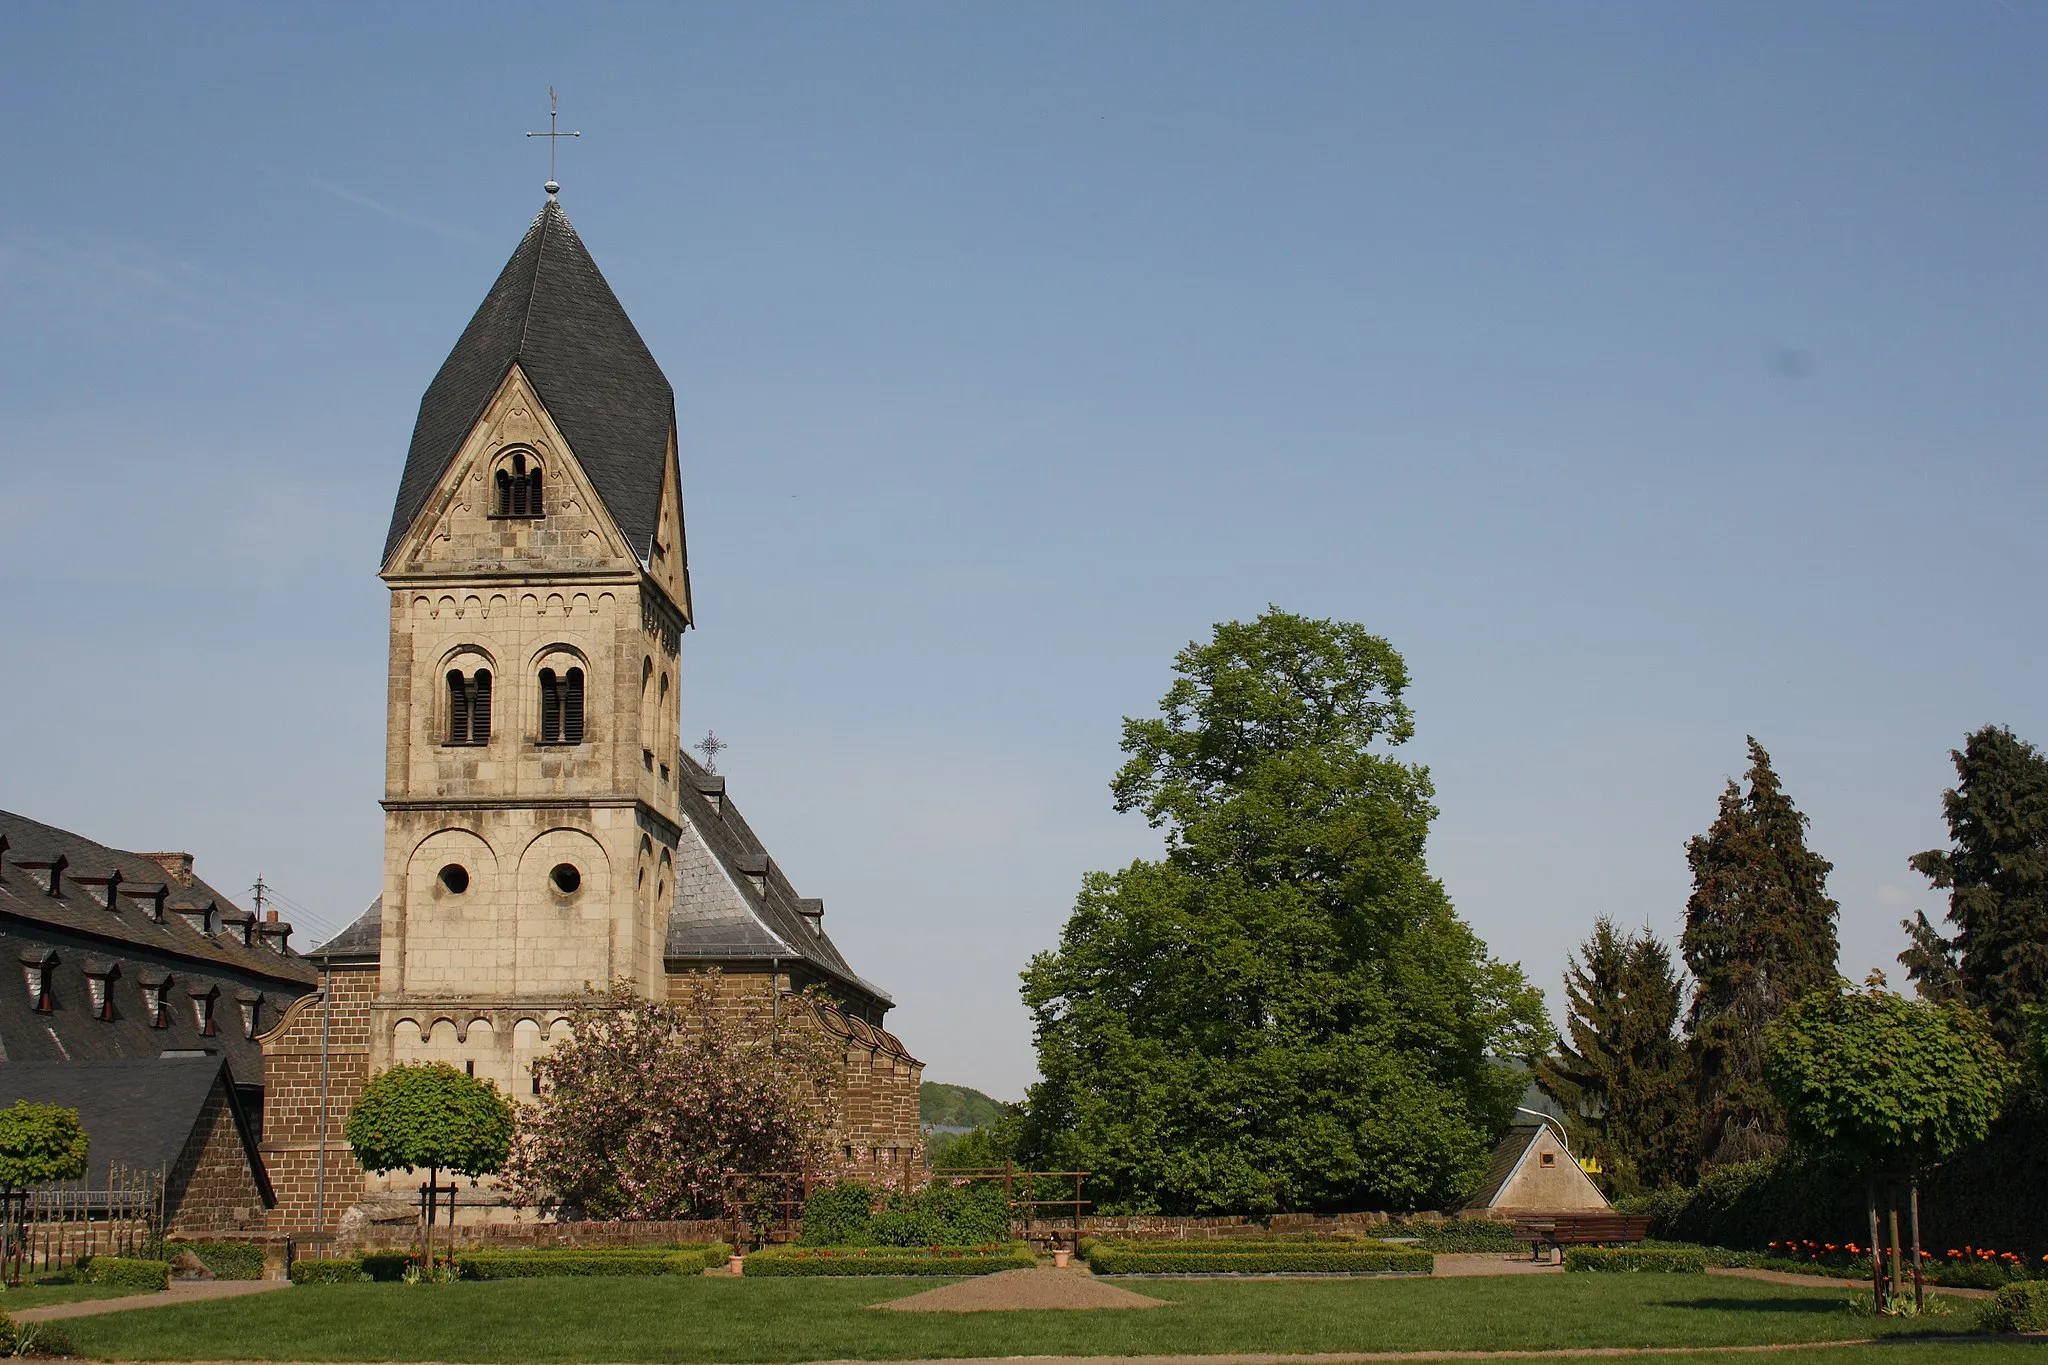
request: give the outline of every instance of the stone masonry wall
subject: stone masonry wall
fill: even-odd
[[[265,1125],[261,1151],[278,1202],[270,1217],[270,1231],[300,1233],[331,1230],[345,1211],[361,1199],[366,1184],[342,1134],[345,1121],[369,1076],[369,1003],[378,988],[377,968],[337,969],[331,973],[332,1011],[329,1051],[328,1122],[325,1173],[325,1228],[316,1226],[323,1012],[316,998],[309,995],[295,1005],[263,1040],[266,1060]]]
[[[848,1166],[881,1179],[896,1178],[905,1167],[921,1168],[924,1154],[919,1109],[922,1063],[910,1056],[894,1036],[830,1007],[815,1012],[805,998],[791,992],[806,983],[784,974],[724,972],[671,974],[668,984],[671,1000],[686,1000],[699,981],[711,982],[714,1010],[760,1031],[775,1028],[822,1030],[844,1049],[837,1112],[828,1117],[830,1146]]]

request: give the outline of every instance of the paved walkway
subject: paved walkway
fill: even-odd
[[[255,1294],[288,1288],[288,1281],[214,1281],[176,1282],[162,1292],[83,1300],[15,1311],[10,1315],[19,1323],[51,1321],[138,1309],[164,1307],[190,1302]]]
[[[1829,1286],[1855,1291],[1869,1291],[1870,1279],[1851,1279],[1749,1268],[1712,1268],[1708,1274],[1745,1278],[1778,1284],[1808,1287]],[[1996,1297],[1995,1291],[1960,1287],[1944,1288],[1929,1284],[1926,1292],[1946,1297],[1965,1299],[1990,1299]]]

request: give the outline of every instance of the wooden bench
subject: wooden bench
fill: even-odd
[[[1515,1236],[1532,1246],[1532,1259],[1542,1259],[1546,1250],[1578,1245],[1598,1245],[1639,1242],[1647,1236],[1650,1220],[1647,1215],[1609,1214],[1566,1214],[1517,1220]]]

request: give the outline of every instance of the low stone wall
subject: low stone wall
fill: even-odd
[[[1274,1214],[1262,1220],[1244,1216],[1194,1217],[1147,1216],[1086,1216],[1081,1221],[1082,1235],[1136,1240],[1218,1240],[1278,1233],[1292,1234],[1348,1232],[1361,1233],[1390,1221],[1388,1213],[1374,1211],[1323,1216],[1308,1214]],[[1046,1220],[1045,1227],[1058,1228],[1058,1220]]]
[[[731,1237],[731,1220],[686,1220],[633,1222],[486,1222],[458,1223],[452,1234],[445,1224],[434,1230],[437,1249],[451,1245],[457,1250],[651,1246],[722,1241]],[[417,1222],[409,1224],[381,1223],[362,1228],[352,1235],[337,1240],[333,1254],[350,1254],[362,1251],[405,1251],[418,1246]]]

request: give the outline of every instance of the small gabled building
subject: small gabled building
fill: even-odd
[[[1475,1192],[1461,1205],[1462,1211],[1503,1215],[1606,1211],[1612,1206],[1572,1155],[1560,1130],[1552,1123],[1523,1123],[1511,1127],[1496,1146],[1489,1167]]]
[[[247,1235],[265,1231],[275,1199],[259,1153],[254,1129],[227,1061],[216,1054],[180,1057],[64,1062],[16,1062],[0,1067],[0,1108],[19,1102],[54,1105],[77,1111],[89,1141],[89,1166],[81,1186],[88,1198],[119,1173],[131,1183],[154,1176],[161,1181],[165,1230],[178,1236]]]

